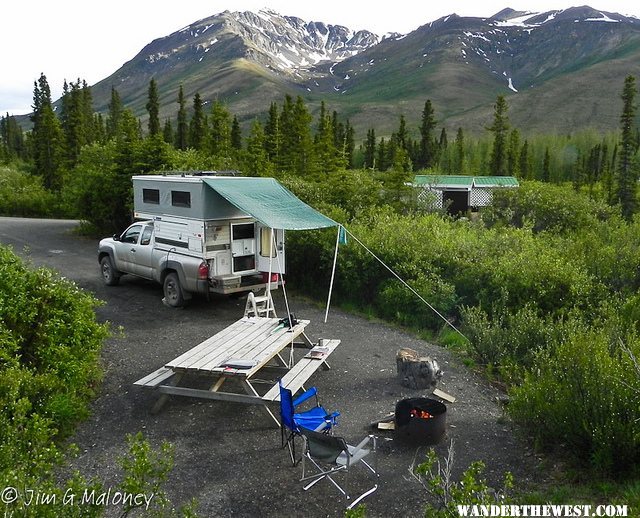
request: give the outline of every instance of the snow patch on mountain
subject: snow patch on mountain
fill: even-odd
[[[605,14],[601,12],[600,13],[598,13],[602,16],[599,18],[587,18],[583,21],[594,22],[603,22],[616,23],[620,23],[621,20],[616,20],[611,18]]]

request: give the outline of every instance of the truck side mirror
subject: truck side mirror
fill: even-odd
[[[116,234],[114,234],[112,238],[115,241],[120,241],[120,235]]]

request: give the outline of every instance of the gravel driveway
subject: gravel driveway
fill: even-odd
[[[280,449],[280,431],[259,407],[216,401],[202,401],[173,397],[157,416],[149,413],[157,394],[135,388],[132,383],[242,317],[245,300],[220,297],[208,302],[196,298],[185,310],[169,309],[162,304],[161,288],[151,282],[124,277],[118,287],[103,287],[97,266],[97,241],[73,235],[74,221],[0,218],[0,243],[12,245],[17,253],[37,264],[52,267],[106,303],[98,309],[99,318],[123,329],[105,344],[102,354],[105,372],[104,384],[89,419],[79,425],[74,441],[82,453],[73,463],[86,477],[97,476],[108,486],[117,483],[120,472],[115,460],[126,451],[125,434],[141,431],[155,445],[166,439],[175,446],[175,467],[166,488],[175,505],[196,498],[201,516],[300,517],[342,516],[345,503],[326,480],[307,492],[301,490],[299,467],[291,467],[286,451]],[[526,444],[516,438],[496,399],[497,391],[459,362],[449,352],[382,323],[360,318],[332,308],[327,325],[322,323],[325,309],[295,295],[295,279],[288,279],[290,304],[297,317],[312,320],[306,332],[312,338],[337,338],[343,342],[331,357],[331,371],[319,370],[311,379],[328,409],[342,412],[337,433],[351,442],[358,441],[370,431],[369,424],[393,410],[398,399],[425,394],[403,388],[396,379],[395,356],[398,347],[409,347],[436,358],[445,374],[438,387],[456,397],[456,402],[448,405],[447,438],[435,448],[442,457],[446,452],[449,439],[455,442],[456,474],[476,459],[486,462],[488,482],[497,483],[506,469],[513,472],[518,486],[541,475]],[[421,516],[426,497],[424,490],[409,478],[408,469],[416,455],[416,449],[389,440],[378,454],[379,490],[365,500],[368,517]],[[354,487],[369,481],[364,470],[360,475],[350,478]],[[423,458],[421,447],[417,459]]]

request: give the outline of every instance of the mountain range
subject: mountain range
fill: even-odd
[[[490,123],[496,97],[503,94],[508,101],[510,121],[524,133],[545,132],[569,133],[582,129],[608,130],[617,128],[622,105],[620,97],[626,75],[640,75],[640,19],[583,6],[540,13],[503,10],[488,18],[462,17],[455,14],[432,21],[407,34],[377,35],[366,30],[354,31],[346,27],[285,16],[268,9],[255,12],[221,12],[150,43],[113,74],[91,87],[97,111],[106,111],[112,86],[117,89],[125,105],[144,119],[149,80],[155,78],[160,92],[161,118],[176,117],[177,93],[181,84],[189,102],[197,91],[206,103],[218,98],[243,122],[265,115],[271,102],[281,103],[285,94],[301,95],[313,111],[323,99],[329,108],[348,118],[362,139],[370,126],[381,136],[396,129],[400,113],[416,128],[426,99],[431,99],[439,124],[454,132],[459,126],[472,133],[481,133]]]

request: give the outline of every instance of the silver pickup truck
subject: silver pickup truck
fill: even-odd
[[[129,274],[159,282],[163,287],[164,296],[163,301],[167,306],[180,307],[196,293],[207,295],[211,293],[229,294],[260,290],[266,287],[266,276],[255,269],[236,273],[233,269],[227,270],[221,275],[215,275],[221,271],[221,265],[215,263],[225,258],[210,257],[206,252],[206,246],[200,246],[201,253],[194,252],[199,246],[196,240],[189,241],[188,247],[177,240],[156,238],[156,229],[160,222],[148,221],[140,221],[131,225],[122,234],[100,240],[98,251],[98,259],[104,283],[109,286],[117,285],[122,275]]]

